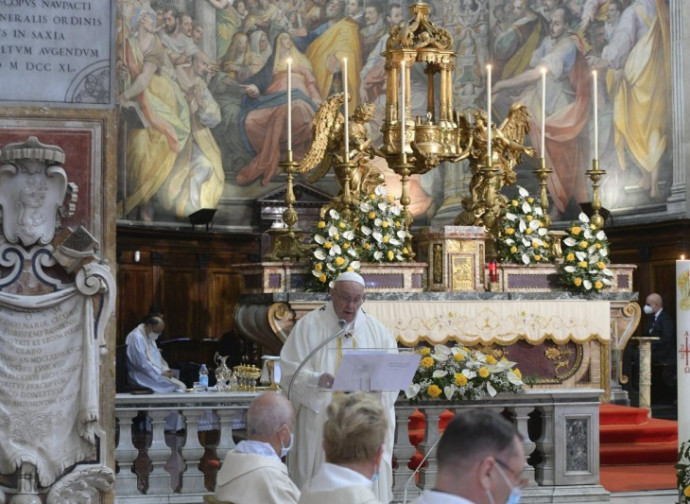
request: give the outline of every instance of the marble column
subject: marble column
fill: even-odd
[[[638,340],[639,346],[639,407],[648,409],[651,418],[651,360],[652,354],[651,343],[660,339],[657,337],[637,337],[633,339]]]

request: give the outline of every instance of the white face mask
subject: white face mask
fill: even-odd
[[[290,435],[290,441],[288,446],[284,446],[282,440],[281,441],[281,449],[280,458],[284,458],[289,452],[292,448],[294,443],[294,434],[291,430]]]
[[[161,334],[162,333],[151,332],[150,331],[149,336],[153,341],[156,341],[159,337]]]
[[[652,314],[653,312],[653,311],[650,305],[645,305],[643,308],[644,313],[648,315]]]

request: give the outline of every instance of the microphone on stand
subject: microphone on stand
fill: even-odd
[[[442,436],[439,433],[439,436],[425,455],[412,474],[405,483],[404,487],[403,500],[403,504],[407,504],[408,493],[408,489],[410,484],[421,469],[426,461],[434,450],[438,444]]]
[[[339,319],[338,324],[341,329],[320,343],[302,360],[291,378],[288,386],[287,395],[288,400],[290,400],[292,387],[296,378],[305,365],[308,363],[315,354],[330,342],[334,340],[340,336],[348,329],[349,325],[345,319]]]

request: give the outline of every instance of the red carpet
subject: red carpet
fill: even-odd
[[[601,404],[600,410],[600,483],[608,492],[627,492],[649,490],[676,489],[676,476],[674,466],[677,460],[677,422],[650,418],[646,409],[606,404]],[[409,426],[410,440],[416,447],[424,437],[424,422],[421,413],[415,412],[410,418]],[[409,464],[409,468],[415,468],[422,458],[420,453],[416,452]],[[443,413],[440,427],[443,429],[452,416],[450,412]]]
[[[646,409],[606,404],[601,404],[600,409],[600,482],[605,489],[611,492],[626,492],[648,490],[671,489],[676,488],[675,464],[677,460],[677,422],[650,418]]]

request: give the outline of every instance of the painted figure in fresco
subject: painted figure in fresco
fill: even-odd
[[[174,73],[164,47],[155,32],[156,13],[152,9],[140,8],[135,11],[131,20],[133,34],[125,40],[123,54],[123,69],[127,74],[124,80],[125,88],[119,98],[119,103],[124,107],[134,109],[137,118],[126,125],[126,192],[122,203],[124,215],[145,220],[152,220],[151,201],[170,174],[179,154],[187,142],[191,133],[190,112],[184,94],[177,83],[171,77]],[[131,215],[137,209],[140,215]]]
[[[192,56],[191,64],[183,68],[178,81],[181,88],[185,94],[191,114],[191,135],[174,166],[172,171],[159,192],[159,199],[165,209],[178,217],[185,217],[203,208],[216,208],[222,192],[225,178],[222,166],[220,150],[209,130],[221,121],[220,108],[207,88],[206,79],[209,73],[210,61],[205,53],[199,51]]]
[[[242,0],[238,0],[235,4],[230,0],[207,0],[211,5],[217,9],[216,16],[216,53],[218,60],[224,57],[231,43],[233,37],[240,29],[248,14],[246,3]]]
[[[267,35],[263,30],[257,30],[250,35],[250,50],[259,57],[261,62],[261,68],[267,62],[273,51]]]
[[[237,173],[236,180],[241,185],[250,183],[260,177],[263,185],[267,185],[277,171],[281,153],[286,151],[287,123],[287,58],[292,58],[292,133],[293,149],[298,159],[304,154],[311,140],[310,121],[322,100],[309,60],[295,48],[289,34],[283,33],[276,38],[272,55],[262,70],[249,80],[247,86],[243,88],[244,95],[240,120],[242,138],[246,149],[255,153],[254,158]]]
[[[670,62],[669,15],[668,5],[663,0],[635,0],[623,13],[608,45],[603,49],[601,58],[590,58],[591,67],[607,71],[608,90],[613,102],[614,130],[614,140],[622,170],[626,169],[629,155],[643,174],[638,184],[654,199],[661,197],[659,186],[659,171],[662,157],[669,143],[668,117],[670,109],[671,81]]]
[[[364,10],[365,27],[360,30],[362,46],[362,52],[361,56],[362,60],[366,59],[384,34],[388,32],[388,26],[385,22],[382,3],[372,2],[367,4]]]
[[[342,17],[344,5],[343,0],[331,0],[326,7],[328,21],[308,34],[313,39],[305,53],[313,68],[320,95],[327,96],[342,89],[334,89],[334,74],[342,75],[341,67],[343,58],[347,58],[348,88],[352,97],[350,104],[353,109],[358,105],[359,101],[358,93],[362,66],[359,27],[358,23],[350,17]]]
[[[541,116],[541,67],[546,68],[546,153],[541,153],[546,159],[547,166],[555,169],[547,184],[556,210],[562,214],[569,207],[588,200],[584,171],[589,163],[589,148],[587,135],[581,135],[590,115],[591,79],[582,50],[582,46],[577,37],[568,34],[567,29],[571,20],[568,10],[561,6],[552,12],[549,36],[541,43],[531,58],[528,70],[510,79],[499,81],[493,88],[496,98],[496,110],[500,116],[514,101],[526,104],[533,122],[530,134],[533,145],[541,145],[540,126],[535,120]]]

